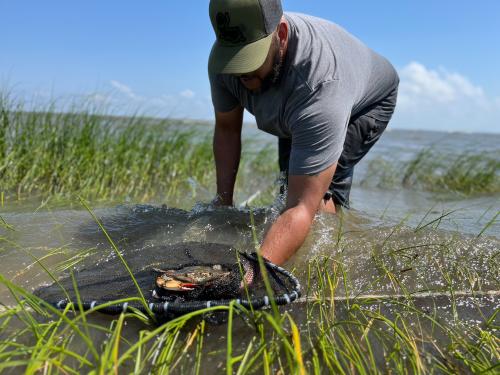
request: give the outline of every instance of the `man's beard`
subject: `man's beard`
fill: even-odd
[[[281,74],[283,66],[283,57],[278,49],[277,57],[276,55],[275,60],[272,68],[272,72],[270,75],[271,80],[271,84],[276,84],[280,81],[281,77]]]
[[[272,70],[262,81],[260,89],[256,90],[256,94],[262,93],[266,91],[275,85],[278,85],[281,80],[284,63],[284,59],[278,48],[278,50],[275,55]]]

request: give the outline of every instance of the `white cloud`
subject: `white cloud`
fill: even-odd
[[[399,71],[401,80],[400,87],[400,96],[406,99],[410,98],[412,99],[427,100],[432,102],[449,103],[456,102],[463,98],[468,98],[476,101],[485,99],[485,95],[482,88],[471,83],[468,78],[456,73],[450,73],[442,68],[438,71],[428,69],[420,63],[412,62]]]
[[[423,65],[413,62],[400,71],[401,81],[400,90],[405,93],[414,97],[418,96],[432,100],[437,100],[443,102],[454,100],[455,93],[453,88],[447,81],[440,78],[437,72],[427,70]]]
[[[189,99],[194,97],[195,95],[195,94],[192,90],[188,89],[185,90],[180,93],[180,94],[182,97],[187,98]]]
[[[487,97],[482,87],[475,84],[466,77],[456,72],[450,72],[443,68],[432,70],[417,62],[412,62],[398,71],[401,79],[399,90],[397,108],[392,124],[400,128],[426,129],[430,130],[500,132],[500,97]]]
[[[483,98],[485,94],[482,88],[478,86],[474,86],[467,78],[457,73],[450,73],[452,74],[447,73],[446,76],[451,85],[458,91],[462,93],[462,95],[469,97],[476,98]]]
[[[112,86],[118,90],[121,93],[125,95],[129,98],[135,100],[140,100],[144,99],[135,94],[133,90],[128,86],[127,85],[115,80],[111,80],[110,82]]]
[[[197,119],[209,119],[213,118],[213,113],[210,96],[197,96],[195,92],[189,89],[184,90],[175,94],[166,94],[148,97],[139,95],[129,86],[116,80],[110,80],[110,84],[114,90],[106,94],[99,92],[87,94],[88,100],[101,108],[105,104],[106,110],[110,113],[122,115],[133,115],[137,114],[159,117],[190,118]]]
[[[133,93],[132,89],[128,86],[124,84],[114,80],[111,80],[110,82],[112,86],[116,88],[119,91],[128,95],[132,95]]]
[[[153,106],[172,106],[175,101],[175,97],[171,95],[162,95],[159,97],[154,97],[147,100],[148,104],[152,105]]]
[[[482,87],[460,73],[450,71],[442,67],[431,69],[418,62],[412,62],[398,70],[401,80],[399,89],[398,102],[395,114],[390,127],[406,129],[417,129],[451,131],[480,132],[500,132],[500,97],[489,96]],[[131,114],[138,113],[156,116],[167,117],[209,119],[213,118],[213,111],[210,95],[196,93],[189,88],[177,93],[167,94],[148,97],[139,95],[129,86],[113,79],[110,83],[114,91],[108,94],[96,93],[92,99],[97,103],[105,103],[112,106],[115,111],[122,114]]]

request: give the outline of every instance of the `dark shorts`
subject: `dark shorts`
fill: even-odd
[[[325,193],[325,199],[333,199],[334,203],[344,207],[349,208],[349,198],[353,177],[354,167],[366,154],[377,141],[386,128],[392,116],[396,105],[397,95],[397,85],[385,98],[365,109],[351,118],[348,125],[342,153],[338,161],[337,167],[328,191]],[[280,171],[287,175],[291,146],[291,139],[285,138],[279,138],[278,145]]]

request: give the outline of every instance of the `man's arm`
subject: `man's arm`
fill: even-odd
[[[239,165],[241,153],[241,133],[243,117],[243,108],[238,106],[229,112],[215,112],[215,118],[216,122],[213,140],[213,149],[216,167],[217,185],[217,197],[213,203],[223,205],[233,205],[233,196],[234,186]]]
[[[311,224],[333,177],[337,164],[337,162],[323,171],[316,175],[311,176],[305,175],[301,176],[295,175],[290,175],[288,181],[288,193],[287,204],[285,210],[272,225],[265,237],[261,247],[261,253],[263,257],[278,265],[282,264],[292,256],[303,243],[309,231]]]

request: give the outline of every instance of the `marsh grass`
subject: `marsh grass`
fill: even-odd
[[[366,186],[389,187],[393,188],[402,186],[408,188],[437,192],[449,192],[467,196],[477,194],[500,193],[500,160],[498,155],[467,152],[453,156],[445,154],[436,149],[428,148],[421,151],[408,161],[397,161],[386,158],[378,158],[369,162],[368,171],[362,182]]]
[[[441,321],[434,311],[424,311],[414,305],[410,295],[408,299],[383,301],[354,297],[347,303],[336,303],[329,297],[335,294],[335,283],[327,282],[310,297],[306,307],[307,322],[300,324],[302,318],[283,311],[278,317],[273,312],[259,311],[251,312],[235,305],[207,309],[189,314],[156,327],[146,325],[132,334],[126,327],[136,320],[146,322],[145,317],[133,312],[124,313],[106,323],[92,323],[91,312],[78,312],[78,306],[69,306],[63,311],[57,310],[1,277],[0,282],[11,290],[20,303],[0,311],[0,369],[16,371],[23,369],[27,372],[66,373],[92,372],[97,373],[145,372],[162,373],[199,373],[205,361],[224,361],[226,373],[292,373],[303,374],[307,372],[321,374],[325,372],[351,374],[396,372],[394,373],[493,373],[499,359],[499,343],[497,335],[496,314],[485,318],[483,324],[471,327],[457,320],[450,323]],[[223,311],[228,314],[226,351],[205,350],[204,344],[218,327],[207,327],[203,317],[205,313]],[[312,266],[322,273],[313,275],[327,279],[342,279],[339,268],[332,272],[331,261],[317,260]],[[232,338],[235,332],[240,333],[237,343]],[[241,331],[246,332],[242,342]]]
[[[90,200],[115,201],[130,199],[137,201],[146,201],[159,198],[167,202],[184,203],[195,185],[210,191],[216,185],[212,149],[212,130],[210,126],[187,126],[182,121],[158,120],[136,116],[124,118],[103,115],[93,110],[71,113],[55,113],[49,108],[44,112],[25,112],[22,104],[12,102],[8,97],[0,95],[0,174],[2,201],[4,196],[20,199],[39,195],[42,199],[53,198],[63,198],[73,200],[78,195]],[[266,178],[269,185],[274,182],[265,174],[276,168],[275,157],[269,147],[257,148],[250,142],[245,145],[238,183],[244,185],[259,184]]]
[[[441,292],[450,306],[443,312],[441,297],[424,297],[406,288],[403,275],[398,271],[413,251],[424,245],[441,247],[443,253],[453,252],[453,240],[449,242],[401,247],[396,240],[402,223],[381,240],[380,247],[373,248],[372,258],[377,270],[376,278],[361,289],[352,283],[354,270],[347,264],[342,249],[345,234],[343,226],[339,226],[336,255],[315,257],[309,261],[306,276],[305,300],[288,308],[254,311],[236,304],[197,311],[158,325],[151,317],[133,310],[108,319],[95,319],[94,315],[102,306],[83,312],[78,293],[76,302],[60,312],[0,274],[0,285],[8,289],[17,303],[0,309],[0,369],[8,372],[45,373],[174,373],[281,374],[329,373],[352,374],[392,373],[413,374],[442,373],[446,374],[465,373],[493,374],[497,372],[500,358],[500,341],[498,337],[498,309],[482,310],[479,303],[472,324],[463,314],[454,279],[467,279],[474,265],[458,259],[452,264],[439,263],[437,269],[446,282],[440,290],[428,285],[418,292],[428,291]],[[397,296],[373,297],[368,296],[377,283],[389,284]],[[212,313],[227,314],[227,324],[216,326],[208,324],[203,318]],[[424,218],[419,226],[428,228],[433,219]],[[34,262],[50,273],[42,257]],[[470,295],[482,285],[470,283]],[[139,302],[142,298],[132,297],[119,302]],[[420,233],[424,230],[417,227],[413,233]],[[492,259],[494,268],[498,268],[498,262]],[[255,229],[251,233],[257,241]]]

